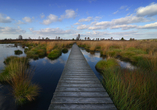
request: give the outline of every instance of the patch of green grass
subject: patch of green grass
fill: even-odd
[[[95,67],[98,71],[102,71],[107,70],[114,67],[118,67],[119,65],[117,61],[115,59],[111,58],[112,59],[102,60],[97,63]]]
[[[49,53],[47,57],[50,59],[54,59],[58,58],[61,54],[61,50],[59,49],[55,49],[53,50]]]
[[[62,51],[63,53],[67,53],[68,51],[68,49],[67,48],[63,48]]]
[[[21,50],[16,50],[13,52],[17,55],[19,55],[23,53]]]

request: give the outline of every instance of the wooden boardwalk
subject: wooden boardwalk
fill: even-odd
[[[62,74],[54,94],[49,107],[49,110],[94,110],[116,110],[116,108],[105,89],[104,89],[102,85],[90,67],[87,62],[82,53],[76,44],[74,44]]]

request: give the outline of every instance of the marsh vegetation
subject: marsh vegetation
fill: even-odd
[[[99,61],[96,65],[96,68],[101,72],[103,77],[102,82],[107,91],[118,109],[123,109],[127,110],[134,109],[141,110],[156,109],[157,107],[156,102],[157,104],[157,97],[156,99],[157,89],[157,57],[157,42],[155,41],[145,41],[141,40],[143,41],[96,41],[90,42],[86,41],[82,42],[78,41],[77,43],[80,47],[84,47],[87,51],[99,51],[101,52],[101,56],[105,56],[106,60]],[[128,61],[137,66],[137,68],[133,70],[123,69],[118,67],[116,60],[112,61],[115,58],[120,58],[121,60]]]

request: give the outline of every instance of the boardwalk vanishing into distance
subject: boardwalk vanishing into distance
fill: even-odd
[[[76,44],[74,44],[71,50],[71,52],[68,59],[58,84],[50,104],[49,109],[50,110],[78,110],[76,109],[85,110],[116,110],[116,108],[105,89],[104,89],[102,85],[90,67],[87,62],[79,48]]]

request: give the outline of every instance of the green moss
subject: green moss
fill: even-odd
[[[57,49],[52,50],[50,53],[49,53],[47,57],[50,59],[54,59],[58,58],[61,54],[61,50]]]
[[[13,52],[17,55],[19,55],[23,53],[21,50],[16,50]]]
[[[63,54],[64,53],[67,53],[69,51],[67,50],[69,49],[66,48],[62,49]]]
[[[97,63],[95,67],[96,67],[97,70],[101,72],[101,71],[111,69],[111,68],[119,66],[117,61],[114,59],[113,58],[106,60],[102,60]]]

